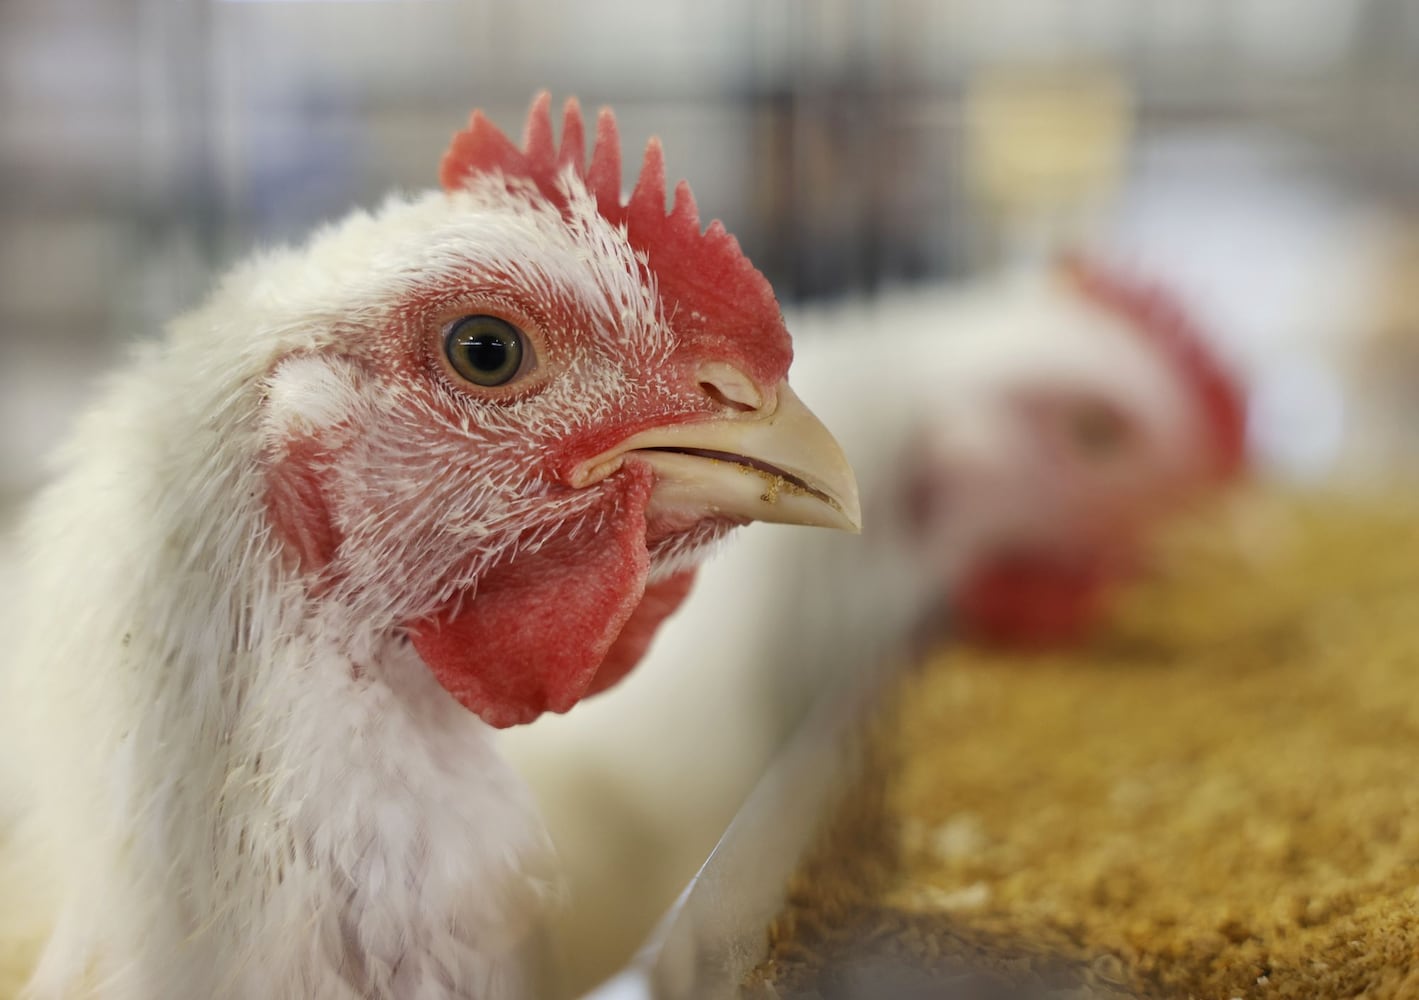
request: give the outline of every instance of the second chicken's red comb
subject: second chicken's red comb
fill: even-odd
[[[1204,336],[1177,300],[1162,288],[1110,270],[1076,255],[1067,255],[1059,261],[1059,271],[1085,298],[1115,315],[1160,350],[1177,369],[1206,416],[1214,466],[1218,479],[1229,479],[1241,471],[1245,457],[1245,397],[1239,384],[1218,360]]]
[[[645,253],[667,314],[685,334],[755,340],[747,356],[762,365],[763,372],[786,368],[791,351],[778,304],[768,282],[743,253],[737,241],[717,219],[701,232],[697,208],[688,183],[682,180],[675,187],[673,205],[667,215],[664,155],[658,138],[649,140],[638,179],[628,201],[622,202],[620,141],[613,112],[604,107],[597,116],[595,142],[589,165],[584,162],[585,128],[579,104],[573,97],[564,106],[561,144],[554,147],[550,111],[551,95],[544,91],[534,99],[525,128],[523,148],[519,148],[480,111],[474,111],[468,128],[456,134],[440,165],[440,181],[448,191],[463,188],[479,177],[499,174],[506,179],[529,179],[549,202],[566,211],[569,199],[559,177],[570,168],[595,199],[599,213],[615,225],[624,227],[631,246]]]

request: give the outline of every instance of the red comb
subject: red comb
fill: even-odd
[[[1060,271],[1086,299],[1123,319],[1131,329],[1143,336],[1175,364],[1206,416],[1216,475],[1224,480],[1240,472],[1245,456],[1245,403],[1241,387],[1218,361],[1202,334],[1179,303],[1164,289],[1107,270],[1078,256],[1069,254],[1060,261]]]
[[[505,179],[529,179],[549,202],[566,211],[567,199],[556,179],[569,164],[595,199],[599,213],[614,225],[625,226],[629,244],[645,253],[655,275],[664,311],[679,332],[732,342],[754,373],[771,384],[785,374],[792,354],[780,311],[769,283],[742,252],[736,239],[716,219],[702,234],[696,206],[688,184],[682,180],[675,188],[673,206],[667,215],[663,150],[655,137],[647,145],[639,178],[628,202],[621,202],[621,148],[614,115],[605,107],[598,113],[594,148],[589,166],[584,163],[584,125],[579,105],[574,98],[565,102],[561,146],[554,150],[550,113],[551,95],[544,91],[534,99],[526,124],[522,151],[479,111],[474,111],[468,128],[456,134],[440,165],[440,181],[447,190],[461,189],[478,176],[499,171]]]

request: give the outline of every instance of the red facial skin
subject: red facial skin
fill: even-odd
[[[400,560],[437,546],[477,548],[477,541],[444,536],[444,526],[428,515],[371,524],[368,511],[454,509],[470,490],[516,488],[519,501],[555,503],[576,493],[568,478],[575,467],[647,428],[722,417],[724,406],[698,384],[696,373],[705,361],[731,364],[767,392],[786,375],[792,348],[772,291],[717,222],[702,234],[687,186],[677,188],[674,210],[665,215],[663,166],[658,144],[652,142],[631,201],[620,203],[620,157],[613,118],[603,111],[591,164],[582,168],[582,123],[574,102],[568,104],[561,151],[553,152],[546,95],[534,103],[524,150],[518,150],[480,115],[456,138],[442,166],[445,185],[454,190],[486,171],[532,180],[547,202],[567,211],[554,177],[566,163],[575,163],[607,220],[627,227],[628,239],[649,260],[641,281],[654,277],[677,348],[654,372],[638,372],[636,344],[600,342],[595,321],[568,301],[528,301],[512,283],[487,274],[470,286],[424,289],[402,304],[384,336],[343,343],[341,357],[366,374],[372,388],[397,384],[398,420],[381,413],[382,424],[410,425],[409,439],[389,444],[380,425],[332,428],[281,443],[268,458],[267,515],[313,596],[358,594],[357,552],[393,553],[390,571],[417,586],[424,566]],[[439,683],[459,702],[495,727],[529,722],[545,711],[561,711],[620,680],[642,657],[657,629],[687,595],[694,573],[686,570],[647,587],[653,553],[675,533],[706,540],[733,527],[721,519],[674,527],[646,523],[654,477],[650,467],[631,458],[612,476],[584,490],[597,506],[564,532],[542,532],[534,546],[495,549],[511,553],[432,611],[400,624]],[[516,427],[502,440],[466,446],[447,429],[467,424],[468,397],[483,407],[535,394],[571,371],[573,358],[610,352],[628,371],[630,384],[659,386],[643,400],[629,397],[594,422],[541,440],[528,437],[524,457]],[[537,348],[538,368],[525,382],[487,391],[461,383],[442,361],[442,330],[453,317],[480,312],[499,314],[526,332]],[[436,594],[441,580],[465,579],[455,560],[421,583]],[[360,448],[372,430],[380,446]]]

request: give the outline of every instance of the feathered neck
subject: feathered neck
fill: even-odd
[[[260,514],[257,405],[266,360],[233,350],[226,360],[249,369],[248,378],[212,379],[211,338],[176,337],[172,351],[151,351],[108,387],[103,403],[82,420],[65,454],[63,475],[40,498],[24,530],[31,555],[16,659],[5,675],[4,759],[22,762],[31,808],[16,847],[53,887],[52,927],[34,983],[35,997],[70,997],[92,987],[104,998],[516,995],[516,954],[526,939],[549,883],[550,850],[527,793],[492,751],[489,730],[441,691],[398,633],[350,621],[340,608],[312,597],[283,563]]]

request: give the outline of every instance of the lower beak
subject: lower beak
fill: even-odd
[[[855,477],[838,443],[784,381],[775,388],[773,407],[706,421],[652,428],[630,437],[612,449],[578,466],[570,476],[574,487],[594,484],[617,470],[629,455],[650,465],[657,475],[648,513],[699,518],[718,515],[738,519],[828,527],[855,532],[861,529],[860,505]]]

